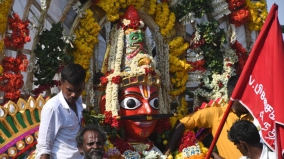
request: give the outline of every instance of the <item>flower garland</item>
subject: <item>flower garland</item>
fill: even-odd
[[[11,15],[13,16],[8,18],[9,23],[9,29],[13,30],[12,31],[12,34],[9,36],[6,35],[4,39],[3,38],[6,47],[12,47],[18,49],[22,49],[24,45],[25,44],[31,40],[29,35],[29,31],[28,27],[29,25],[29,21],[27,20],[24,21],[20,19],[19,15],[15,13],[14,13]]]
[[[49,89],[50,87],[47,86],[53,86],[54,84],[53,79],[57,72],[58,73],[59,73],[64,64],[68,64],[72,62],[73,62],[73,56],[66,53],[65,54],[65,50],[69,51],[70,47],[71,48],[69,44],[67,43],[62,39],[63,35],[63,28],[61,23],[53,23],[51,29],[49,30],[44,30],[40,36],[38,43],[34,52],[37,59],[36,64],[35,62],[36,68],[34,72],[34,75],[37,80],[33,83],[36,85],[44,86]],[[33,91],[36,92],[38,91]],[[39,94],[34,94],[37,95]]]
[[[202,24],[197,24],[196,29],[197,30],[192,38],[193,39],[193,43],[191,46],[191,50],[192,48],[194,52],[196,49],[200,49],[204,54],[203,54],[205,61],[205,67],[213,73],[221,73],[223,69],[223,53],[221,49],[221,45],[226,42],[225,33],[224,29],[220,29],[219,27],[219,23],[216,21],[212,21],[210,22],[206,22]],[[201,51],[197,51],[195,52],[199,52]]]
[[[150,15],[154,15],[156,11],[157,4],[157,0],[150,0],[149,4],[150,2],[149,6],[150,10],[149,8],[148,13]]]
[[[200,18],[205,14],[208,13],[212,13],[214,10],[212,5],[212,1],[210,0],[195,0],[194,2],[186,0],[181,0],[181,2],[180,0],[174,8],[173,6],[173,10],[176,15],[177,19],[179,20],[185,16],[186,16],[190,13],[194,13],[195,17]]]
[[[174,128],[177,121],[178,120],[182,118],[188,114],[188,107],[187,109],[188,104],[185,98],[186,97],[182,97],[181,99],[180,106],[177,106],[176,110],[177,116],[171,117],[170,118],[170,124],[172,128]]]
[[[175,23],[176,17],[174,12],[170,12],[168,3],[167,2],[163,2],[157,5],[155,20],[156,24],[160,27],[160,31],[163,36],[166,36],[172,29]]]
[[[8,16],[7,16],[10,10],[8,9],[10,9],[12,4],[11,0],[6,0],[8,1],[4,1],[0,3],[0,25],[1,23],[0,28],[0,51],[1,53],[4,48],[4,41],[2,40],[6,30],[7,24],[7,20]]]
[[[0,25],[1,23],[0,28],[0,32],[1,36],[3,36],[6,30],[7,24],[8,14],[12,5],[12,1],[14,0],[4,0],[6,1],[2,1],[0,4]],[[2,51],[1,48],[0,51]]]
[[[204,73],[206,69],[205,68],[205,60],[203,55],[203,51],[202,51],[199,49],[194,49],[196,50],[189,49],[187,55],[187,63],[189,63],[193,68],[193,69],[189,71],[189,75],[188,84],[194,86],[194,87],[199,85],[202,77],[202,73]]]
[[[157,135],[156,142],[154,142],[160,144],[163,143],[165,145],[167,145],[168,141],[170,137],[170,132],[171,128],[173,128],[170,123],[170,118],[163,118],[165,119],[160,119],[158,120],[154,130],[154,134],[155,132]]]
[[[94,46],[99,42],[97,37],[99,33],[100,29],[99,25],[95,20],[93,16],[93,12],[89,9],[87,9],[84,16],[79,20],[79,25],[75,32],[76,39],[74,41],[75,51],[71,53],[74,57],[74,63],[80,64],[86,71],[87,69],[87,73],[85,81],[88,81],[90,76],[90,70],[89,72],[90,64],[90,60],[93,55]]]
[[[246,23],[250,20],[250,13],[248,9],[245,4],[245,0],[227,0],[228,6],[229,4],[229,9],[232,13],[229,15],[230,23],[231,23],[237,26],[237,27],[242,25]]]
[[[236,70],[238,75],[240,75],[244,67],[247,60],[248,56],[247,52],[245,48],[243,48],[242,44],[241,44],[237,41],[236,41],[232,44],[231,45],[232,49],[236,51],[236,54],[238,58],[238,65],[237,70]]]
[[[208,149],[203,146],[202,142],[201,142],[196,139],[194,131],[186,130],[183,135],[178,144],[179,146],[178,152],[177,150],[174,155],[175,157],[175,159],[201,159],[205,158],[206,154],[208,151]],[[173,156],[169,154],[168,159],[173,159]]]
[[[250,16],[249,27],[251,30],[255,30],[257,31],[261,29],[263,25],[268,14],[267,9],[266,1],[265,0],[261,0],[257,2],[253,2],[250,0],[246,0],[246,3],[249,9],[251,17]]]
[[[193,109],[201,104],[198,100],[198,96],[200,96],[204,97],[208,100],[214,99],[212,100],[214,100],[218,98],[222,98],[227,101],[228,101],[227,89],[226,87],[228,80],[231,76],[235,75],[235,69],[233,66],[238,60],[238,58],[234,50],[230,49],[225,51],[224,55],[223,70],[222,74],[216,73],[214,73],[211,75],[207,70],[204,74],[203,83],[202,83],[200,88],[196,89],[193,93],[194,93],[194,105]],[[212,78],[212,80],[209,79],[209,77]],[[206,91],[206,90],[210,90],[211,91]]]
[[[135,7],[138,11],[144,3],[146,1],[144,0],[94,0],[94,4],[95,4],[100,7],[106,12],[107,18],[109,21],[113,22],[119,19],[120,12],[119,11],[121,8],[124,9],[131,5],[135,6]]]
[[[11,100],[15,101],[19,98],[21,94],[20,90],[24,84],[23,77],[24,76],[20,73],[26,71],[28,65],[28,61],[25,54],[19,53],[18,54],[16,58],[7,56],[2,59],[1,64],[2,69],[1,70],[2,73],[0,75],[0,91],[4,92],[5,93],[4,98],[6,100]]]
[[[187,81],[188,77],[188,76],[187,72],[192,69],[191,65],[186,63],[185,58],[181,57],[182,54],[189,48],[189,44],[185,42],[184,41],[182,37],[177,37],[170,42],[169,43],[169,47],[170,49],[169,54],[169,58],[170,68],[169,70],[171,74],[174,74],[171,79],[171,83],[172,83],[174,87],[170,94],[174,96],[177,96],[186,90],[186,86],[185,85]]]

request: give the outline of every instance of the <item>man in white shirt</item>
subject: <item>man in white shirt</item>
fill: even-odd
[[[248,159],[246,158],[253,159],[276,159],[276,155],[275,152],[270,151],[268,147],[264,144],[261,141],[259,132],[256,126],[251,122],[244,120],[240,120],[233,124],[228,133],[228,136],[229,140],[233,142],[237,147],[237,148],[244,156],[239,159]]]
[[[71,64],[64,67],[61,73],[61,91],[55,96],[49,100],[47,102],[44,106],[41,113],[41,120],[39,130],[38,142],[36,150],[36,158],[45,159],[80,159],[84,157],[80,154],[76,144],[75,137],[81,126],[82,114],[82,110],[83,110],[81,94],[84,88],[85,83],[84,82],[86,75],[86,73],[82,66],[78,64]]]

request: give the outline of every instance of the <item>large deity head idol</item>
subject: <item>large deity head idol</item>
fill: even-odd
[[[148,48],[146,48],[145,39],[145,26],[134,7],[130,6],[125,13],[125,14],[121,19],[119,25],[115,25],[112,29],[109,47],[108,48],[109,52],[106,53],[104,68],[102,69],[105,75],[101,80],[101,84],[105,86],[105,94],[102,98],[100,104],[101,111],[111,111],[113,116],[119,116],[125,131],[125,140],[129,142],[144,142],[153,131],[157,122],[158,121],[153,118],[161,112],[163,104],[162,96],[160,92],[160,74],[156,68],[156,64],[152,56],[149,55]]]

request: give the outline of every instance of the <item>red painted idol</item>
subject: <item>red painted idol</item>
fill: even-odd
[[[129,116],[138,115],[149,116],[158,114],[159,103],[158,102],[158,91],[156,87],[154,86],[142,85],[138,85],[136,86],[131,86],[127,88],[126,88],[119,93],[119,99],[121,116]],[[157,122],[157,120],[144,120],[140,121],[130,120],[122,120],[123,123],[125,131],[125,137],[126,141],[131,142],[136,141],[134,142],[141,141],[146,141],[148,137],[153,131]]]

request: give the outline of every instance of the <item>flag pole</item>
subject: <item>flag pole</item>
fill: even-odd
[[[231,109],[233,103],[234,102],[230,99],[229,103],[225,112],[223,116],[219,126],[214,137],[209,149],[207,155],[206,154],[206,159],[210,159],[210,157],[218,139],[222,130],[226,120]]]

